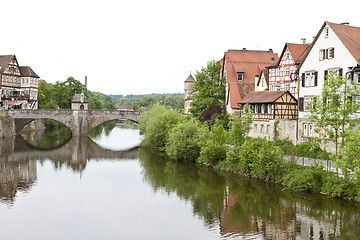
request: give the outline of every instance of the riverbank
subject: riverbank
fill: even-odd
[[[360,182],[347,177],[341,177],[333,172],[323,170],[322,166],[316,164],[312,166],[301,166],[292,161],[285,160],[285,156],[294,155],[329,160],[332,156],[320,148],[318,142],[314,141],[292,146],[291,141],[281,140],[269,141],[265,139],[246,137],[251,122],[243,118],[233,118],[225,124],[218,122],[212,125],[202,124],[188,117],[184,117],[177,112],[163,106],[156,105],[146,112],[140,122],[140,132],[144,137],[141,145],[164,151],[168,156],[176,161],[192,161],[216,167],[223,171],[234,172],[245,177],[281,184],[287,189],[302,192],[313,192],[322,193],[334,197],[345,198],[353,200],[358,200],[360,196]]]

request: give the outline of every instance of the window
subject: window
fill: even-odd
[[[265,85],[265,79],[266,78],[262,77],[261,82],[261,86],[264,87]]]
[[[303,130],[304,136],[307,136],[308,135],[308,131],[307,130],[308,125],[309,124],[305,123],[303,125]]]
[[[289,76],[290,74],[290,68],[289,67],[285,67],[285,76]]]
[[[268,104],[267,108],[268,107],[267,113],[270,114],[271,114],[271,104]]]
[[[271,76],[274,77],[276,73],[275,71],[277,71],[275,69],[271,69]]]
[[[328,59],[330,59],[334,58],[334,48],[328,48],[328,57],[327,55]]]
[[[328,25],[325,29],[324,33],[324,37],[327,38],[329,37],[329,28]]]
[[[325,59],[325,49],[320,49],[319,52],[319,60],[321,61]]]
[[[254,132],[257,132],[257,124],[254,124]]]
[[[264,133],[264,125],[261,124],[260,128],[260,132],[263,133]]]
[[[276,76],[280,76],[280,68],[277,68],[276,71]]]
[[[269,135],[270,131],[270,125],[267,125],[267,132]]]
[[[353,80],[355,84],[360,84],[360,71],[358,72],[354,72],[353,75]]]
[[[355,108],[356,108],[356,112],[359,112],[360,110],[360,96],[353,96],[352,99],[352,107]]]
[[[287,92],[290,88],[290,83],[285,83],[285,90],[287,90]]]
[[[312,123],[311,125],[309,122],[308,127],[309,136],[313,136],[313,128]]]
[[[243,81],[243,73],[242,72],[238,72],[237,75],[237,81]]]
[[[285,55],[287,60],[288,58],[289,60],[290,54],[288,51]]]
[[[262,104],[261,107],[261,113],[264,114],[265,112],[265,104]]]
[[[312,86],[316,86],[315,81],[316,76],[316,72],[306,72],[305,75],[305,87]]]
[[[280,91],[280,84],[274,84],[272,85],[271,86],[271,91]]]
[[[304,103],[305,111],[309,111],[309,110],[312,106],[311,102],[312,102],[313,97],[304,97]]]

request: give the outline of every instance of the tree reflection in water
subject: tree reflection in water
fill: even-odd
[[[45,161],[50,159],[56,168],[66,167],[80,173],[84,170],[88,161],[132,159],[139,160],[145,181],[157,192],[162,192],[168,194],[175,194],[178,198],[191,203],[193,211],[193,215],[202,220],[208,229],[217,229],[223,238],[242,237],[255,237],[269,239],[334,239],[357,239],[360,234],[360,210],[358,205],[349,201],[330,198],[315,194],[299,194],[282,190],[280,186],[276,186],[262,182],[241,178],[237,175],[220,172],[208,167],[185,162],[177,162],[169,160],[163,154],[145,149],[134,149],[125,152],[104,150],[88,138],[74,138],[55,148],[47,150],[42,149],[25,141],[24,138],[19,137],[0,141],[0,199],[7,204],[14,202],[17,190],[28,191],[37,179],[36,160]]]
[[[194,215],[200,217],[209,228],[214,228],[218,223],[222,237],[249,236],[256,236],[268,239],[293,239],[297,238],[308,239],[330,239],[334,238],[355,239],[360,235],[360,209],[357,204],[349,201],[330,198],[316,194],[300,194],[286,191],[282,191],[281,187],[266,183],[247,179],[242,179],[238,175],[221,173],[215,171],[211,168],[190,163],[169,161],[164,155],[144,149],[139,149],[139,159],[144,170],[144,178],[157,191],[164,191],[169,194],[174,193],[180,198],[192,203]]]

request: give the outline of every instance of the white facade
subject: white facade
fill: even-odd
[[[353,67],[357,66],[357,62],[349,51],[337,36],[330,26],[326,23],[324,27],[318,36],[304,61],[299,68],[299,75],[301,79],[299,97],[304,99],[304,105],[313,97],[321,94],[325,76],[325,71],[332,72],[330,71],[342,69],[343,75],[344,77]],[[299,111],[299,119],[306,118],[308,113],[304,107],[304,111]],[[328,50],[328,58],[324,58],[323,50]],[[330,57],[330,51],[333,51],[333,57]],[[306,82],[304,87],[302,81]],[[314,78],[316,74],[317,79]],[[313,73],[317,72],[317,74]]]

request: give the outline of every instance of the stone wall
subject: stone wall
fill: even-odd
[[[253,121],[251,125],[251,129],[249,133],[249,136],[254,138],[258,137],[265,138],[269,140],[273,140],[275,137],[276,130],[278,134],[279,139],[287,139],[291,141],[295,144],[296,144],[296,128],[297,122],[296,120],[280,119],[279,120],[261,121]]]

